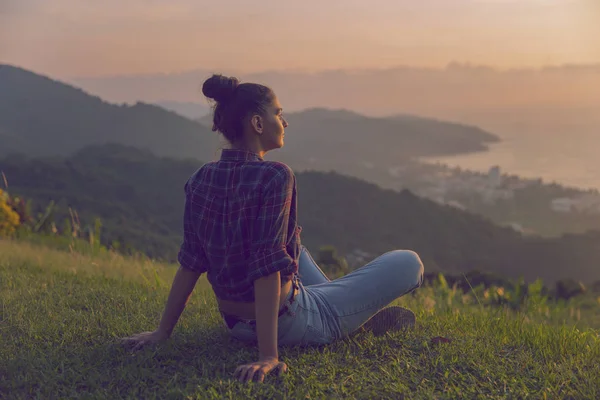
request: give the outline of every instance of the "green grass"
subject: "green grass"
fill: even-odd
[[[590,296],[565,303],[528,305],[526,312],[518,313],[502,308],[481,306],[475,298],[445,287],[423,288],[397,302],[416,311],[419,326],[413,331],[374,337],[367,332],[322,348],[283,348],[280,357],[289,365],[289,372],[281,377],[269,376],[264,383],[241,384],[231,378],[237,365],[256,359],[257,349],[240,344],[228,336],[219,318],[214,297],[206,280],[202,278],[171,339],[160,347],[130,353],[117,344],[117,338],[156,328],[176,267],[139,259],[130,259],[111,254],[94,257],[58,251],[21,243],[0,241],[0,398],[292,398],[600,398],[600,378],[599,299]],[[437,336],[448,337],[452,342],[436,345],[430,340]]]

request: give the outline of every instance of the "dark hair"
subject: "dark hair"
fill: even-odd
[[[219,74],[215,74],[203,83],[202,92],[206,97],[215,101],[213,112],[213,125],[212,130],[221,132],[230,143],[236,143],[243,137],[243,125],[244,121],[250,114],[255,113],[264,114],[274,98],[274,92],[268,87],[260,84],[252,83],[240,83],[238,79],[234,77],[226,77]]]

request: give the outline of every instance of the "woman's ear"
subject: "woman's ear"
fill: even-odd
[[[251,120],[251,124],[254,130],[260,135],[262,135],[263,131],[263,123],[262,118],[260,115],[256,114],[252,116]]]

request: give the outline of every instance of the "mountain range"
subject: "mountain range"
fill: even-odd
[[[70,154],[86,146],[113,142],[147,149],[160,156],[209,160],[218,159],[218,151],[225,144],[221,138],[201,123],[155,105],[138,102],[134,104],[111,104],[76,87],[10,65],[0,65],[0,137],[4,144],[0,150],[0,156],[15,152],[38,156]],[[430,155],[444,155],[482,150],[490,143],[497,141],[497,137],[476,127],[415,117],[373,118],[342,110],[309,109],[288,115],[290,126],[286,135],[286,146],[273,158],[290,164],[295,167],[309,167],[317,169],[346,168],[348,164],[368,160],[388,166],[397,165],[402,158]]]

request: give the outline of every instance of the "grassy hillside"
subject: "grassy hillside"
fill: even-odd
[[[600,258],[600,233],[567,236],[554,239],[524,237],[511,229],[498,227],[481,217],[420,198],[410,193],[385,190],[361,180],[334,173],[298,172],[299,221],[303,227],[302,240],[311,250],[330,243],[345,255],[359,248],[374,256],[395,248],[415,249],[421,255],[428,268],[450,272],[486,270],[511,278],[523,276],[530,282],[541,276],[550,286],[556,280],[570,278],[588,283],[600,279],[597,263]],[[27,159],[15,157],[0,160],[0,169],[7,175],[10,193],[33,199],[42,211],[51,199],[58,204],[56,216],[60,227],[70,205],[77,210],[85,223],[92,224],[95,216],[101,217],[104,225],[101,240],[109,246],[113,240],[133,247],[151,256],[174,260],[180,243],[184,199],[183,186],[188,177],[203,163],[193,160],[179,160],[157,157],[149,152],[117,145],[87,147],[69,158],[43,158]]]
[[[117,338],[156,327],[176,267],[110,254],[94,258],[78,254],[70,254],[0,239],[0,341],[0,397],[5,398],[260,398],[398,398],[404,395],[413,398],[598,398],[600,394],[600,340],[596,329],[600,328],[597,299],[580,299],[558,304],[546,304],[532,297],[523,313],[478,305],[476,297],[446,287],[424,288],[396,302],[415,310],[419,323],[414,331],[377,337],[364,333],[323,348],[284,348],[280,355],[290,368],[284,377],[268,377],[265,384],[241,384],[231,378],[236,365],[256,358],[256,349],[242,345],[228,336],[218,315],[213,295],[204,277],[200,281],[170,341],[159,347],[130,354],[117,344]],[[435,344],[435,337],[450,338],[450,343]]]

